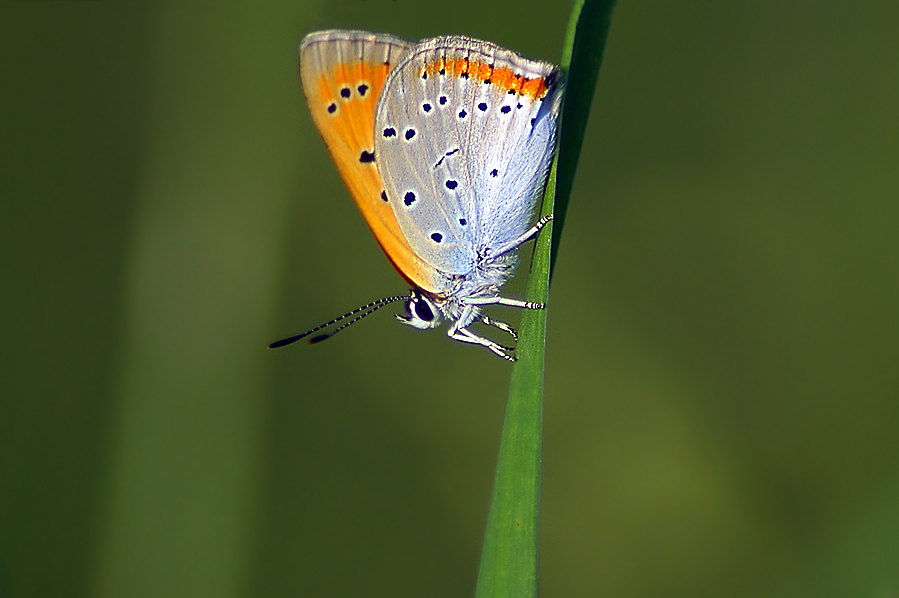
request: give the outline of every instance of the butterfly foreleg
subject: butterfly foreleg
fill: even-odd
[[[484,346],[503,359],[514,362],[516,358],[508,353],[515,350],[513,348],[505,347],[483,337],[479,336],[464,328],[457,329],[452,326],[448,332],[448,336],[453,339],[463,342]]]
[[[486,315],[482,315],[480,319],[486,325],[495,327],[511,335],[513,339],[517,341],[518,338],[517,331],[508,324],[502,321],[491,318]]]

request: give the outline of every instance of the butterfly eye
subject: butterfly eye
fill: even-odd
[[[418,300],[414,302],[414,311],[416,316],[422,320],[428,322],[432,321],[434,318],[433,312],[427,302],[423,300]]]

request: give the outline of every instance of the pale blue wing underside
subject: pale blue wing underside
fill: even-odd
[[[553,65],[529,60],[494,45],[461,37],[441,37],[416,44],[408,56],[391,72],[380,99],[375,126],[375,155],[388,197],[404,235],[416,253],[435,268],[447,273],[463,275],[472,271],[481,259],[518,238],[528,229],[551,162],[561,89]],[[488,79],[427,70],[442,61],[450,63],[461,59],[499,69],[509,69],[526,80],[545,79],[549,90],[540,98],[514,92]]]

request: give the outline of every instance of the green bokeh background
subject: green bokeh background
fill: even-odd
[[[264,345],[375,298],[406,289],[368,233],[311,123],[296,75],[296,47],[305,32],[328,27],[360,28],[418,38],[457,32],[491,40],[534,58],[558,61],[570,5],[530,1],[296,0],[270,3],[4,2],[0,20],[4,83],[1,232],[4,342],[0,343],[0,596],[196,597],[265,596],[471,596],[487,514],[509,367],[486,352],[400,326],[383,312],[323,345],[266,351]],[[621,0],[616,11],[550,297],[546,387],[541,582],[543,596],[852,596],[889,597],[899,595],[899,38],[899,4],[890,1],[756,2]]]

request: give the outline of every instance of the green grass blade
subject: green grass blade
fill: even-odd
[[[520,360],[513,365],[493,495],[479,572],[476,598],[533,598],[537,596],[542,425],[542,402],[546,312],[542,310],[526,310],[522,316],[517,354]],[[527,289],[529,301],[547,301],[550,277],[567,208],[614,4],[613,0],[579,0],[575,3],[566,37],[561,66],[566,77],[566,90],[560,124],[558,149],[545,191],[542,214],[554,213],[554,220],[537,239]]]
[[[567,70],[566,95],[562,114],[555,195],[550,274],[555,266],[563,224],[565,219],[585,133],[610,26],[615,0],[577,0],[570,22],[562,57],[562,68]]]

